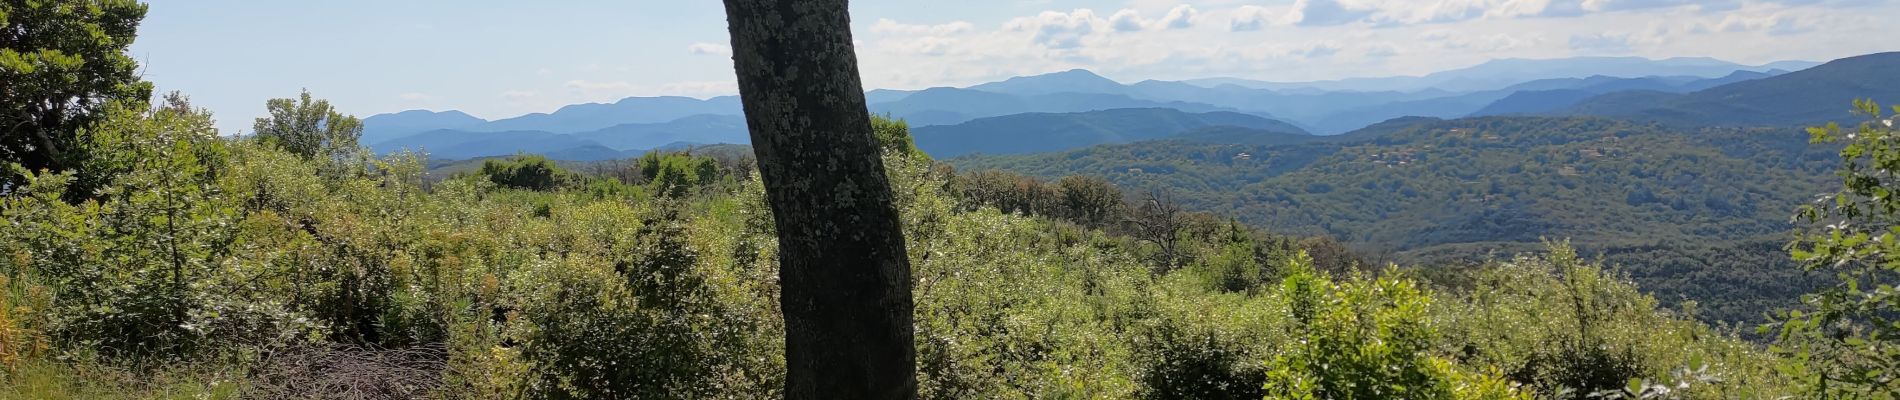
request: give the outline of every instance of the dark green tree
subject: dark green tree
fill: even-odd
[[[17,163],[30,170],[77,170],[88,156],[83,145],[83,130],[100,120],[109,104],[115,101],[148,102],[154,88],[139,77],[136,63],[127,53],[148,6],[133,0],[0,0],[0,163]],[[69,189],[67,198],[89,197],[100,179],[83,175]],[[5,186],[18,185],[20,177],[8,175]]]
[[[907,122],[900,119],[893,119],[882,116],[873,116],[871,124],[873,134],[880,146],[887,151],[907,156],[922,154],[916,147],[909,131]]]
[[[1065,177],[1057,181],[1066,218],[1088,226],[1097,227],[1111,221],[1121,214],[1123,205],[1123,192],[1106,180],[1098,177],[1077,175]]]
[[[571,179],[571,174],[556,165],[545,157],[537,155],[521,155],[502,160],[488,160],[484,162],[478,173],[497,185],[522,189],[540,191],[549,191],[560,188]]]

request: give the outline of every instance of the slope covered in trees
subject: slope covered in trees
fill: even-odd
[[[432,183],[423,179],[421,159],[401,154],[343,170],[326,167],[336,159],[297,157],[258,140],[221,138],[201,129],[207,117],[184,106],[116,112],[96,145],[128,164],[172,167],[125,169],[108,180],[107,200],[72,205],[58,199],[71,175],[35,172],[0,205],[11,224],[0,227],[0,275],[6,278],[0,395],[32,398],[54,393],[118,396],[323,396],[339,387],[398,396],[497,397],[769,397],[779,395],[785,378],[772,222],[760,181],[747,170],[716,170],[717,180],[698,176],[680,191],[567,172],[533,159],[491,164],[478,174]],[[1034,216],[1002,212],[968,182],[887,141],[887,158],[913,267],[919,390],[922,397],[1256,397],[1264,395],[1367,396],[1401,387],[1462,398],[1502,398],[1623,388],[1633,378],[1663,385],[1688,384],[1692,393],[1784,393],[1767,353],[1661,308],[1628,284],[1562,249],[1469,271],[1459,292],[1434,289],[1398,271],[1369,276],[1314,242],[1251,231],[1213,217],[1173,211],[1166,201],[1121,203],[1110,185],[1077,181],[1057,186],[1061,201]],[[655,177],[703,170],[688,159],[657,160]],[[1715,379],[1697,380],[1673,372],[1700,368]]]
[[[1824,189],[1836,161],[1827,147],[1809,147],[1806,134],[1776,129],[1709,129],[1682,131],[1651,125],[1590,118],[1493,117],[1445,121],[1429,120],[1396,121],[1376,132],[1296,145],[1235,145],[1166,141],[1099,147],[1049,154],[963,158],[950,161],[963,170],[1001,169],[1047,178],[1078,174],[1102,176],[1123,187],[1172,191],[1188,208],[1224,215],[1279,232],[1336,237],[1389,260],[1429,264],[1536,250],[1544,238],[1568,238],[1588,253],[1606,255],[1632,269],[1639,278],[1675,281],[1645,286],[1674,301],[1689,293],[1733,293],[1711,297],[1690,297],[1716,307],[1717,320],[1755,321],[1766,308],[1728,307],[1727,301],[1752,303],[1768,297],[1789,305],[1800,288],[1779,289],[1792,269],[1718,261],[1729,257],[1704,257],[1727,253],[1746,261],[1776,260],[1776,243],[1786,242],[1790,211]],[[1680,280],[1681,275],[1707,276],[1732,266],[1743,266],[1738,283]],[[1709,290],[1707,285],[1732,285],[1740,291]]]

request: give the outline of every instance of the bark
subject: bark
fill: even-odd
[[[914,358],[910,272],[897,212],[866,108],[853,49],[846,0],[725,0],[739,87],[754,149],[776,225],[780,248],[781,303],[786,323],[787,399],[895,399],[915,397]]]

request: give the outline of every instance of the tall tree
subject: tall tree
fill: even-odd
[[[775,221],[780,247],[781,304],[786,322],[787,398],[893,399],[914,397],[916,391],[910,271],[896,210],[861,88],[845,0],[725,0],[736,71],[751,138]]]
[[[364,126],[358,118],[337,112],[327,100],[314,99],[306,89],[297,99],[284,98],[268,100],[266,104],[270,117],[256,119],[253,132],[261,138],[275,143],[287,151],[305,158],[318,158],[356,150]]]
[[[77,170],[86,158],[80,136],[85,128],[101,119],[112,101],[147,102],[154,87],[137,76],[137,63],[126,53],[147,10],[146,5],[130,0],[0,0],[0,163],[15,162],[31,170]],[[82,176],[72,189],[78,192],[90,192],[93,180]]]

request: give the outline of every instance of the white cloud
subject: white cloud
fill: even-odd
[[[1110,24],[1116,31],[1126,32],[1139,31],[1145,29],[1151,22],[1141,16],[1138,11],[1131,9],[1122,9],[1114,14],[1109,18]]]
[[[707,97],[737,93],[736,79],[728,81],[687,81],[648,85],[638,84],[625,81],[605,81],[569,80],[563,86],[568,88],[576,101],[591,101],[596,102],[613,101],[630,96],[678,96]]]
[[[1534,17],[1577,17],[1596,13],[1671,8],[1680,8],[1703,12],[1725,11],[1739,8],[1746,0],[1296,0],[1287,15],[1287,21],[1302,26],[1328,26],[1361,23],[1377,26],[1394,26],[1431,23],[1444,23],[1477,19],[1504,19]],[[1764,3],[1818,3],[1838,0],[1753,0]]]
[[[730,55],[732,51],[729,46],[715,43],[698,42],[688,46],[688,50],[691,54],[702,55]]]
[[[1336,54],[1341,50],[1341,46],[1335,43],[1327,42],[1311,44],[1310,45],[1292,50],[1290,54],[1305,58],[1322,58],[1329,57]]]
[[[968,32],[974,29],[974,25],[968,22],[958,21],[943,24],[931,25],[903,24],[890,19],[880,18],[871,28],[871,33],[882,34],[907,35],[953,35]]]
[[[1336,0],[1296,0],[1293,7],[1292,11],[1287,14],[1287,22],[1304,26],[1320,26],[1337,25],[1360,21],[1376,14],[1376,4],[1362,4],[1358,2],[1346,3]]]
[[[1249,31],[1256,31],[1265,28],[1269,23],[1271,15],[1267,9],[1263,7],[1251,5],[1244,5],[1236,9],[1230,23],[1229,29],[1236,32]]]
[[[1819,23],[1791,14],[1780,12],[1769,12],[1752,14],[1740,13],[1731,13],[1723,16],[1722,20],[1713,24],[1709,30],[1734,33],[1743,32],[1756,32],[1774,35],[1783,35],[1803,33],[1814,30]]]
[[[531,91],[515,90],[501,92],[500,97],[506,101],[515,102],[531,99],[536,97],[538,93]]]
[[[1053,49],[1072,49],[1082,47],[1085,38],[1089,35],[1107,28],[1108,21],[1099,17],[1091,9],[1077,9],[1070,12],[1045,11],[1033,17],[1016,18],[1005,23],[1005,30],[1017,32],[1033,32],[1032,42]]]
[[[1631,52],[1631,47],[1632,37],[1628,34],[1604,33],[1581,35],[1572,36],[1568,42],[1571,49],[1588,54],[1619,54]]]
[[[1159,22],[1160,26],[1165,29],[1182,29],[1192,27],[1194,19],[1198,16],[1198,11],[1193,6],[1186,4],[1181,4],[1171,9]]]
[[[1396,46],[1386,43],[1368,44],[1361,48],[1360,54],[1369,59],[1381,59],[1391,57],[1400,53]]]
[[[867,87],[914,89],[936,86],[961,86],[1010,77],[1076,68],[1135,79],[1183,79],[1214,76],[1238,76],[1273,80],[1330,79],[1358,76],[1414,75],[1467,66],[1498,58],[1552,58],[1611,53],[1650,57],[1707,56],[1748,63],[1793,59],[1827,59],[1816,51],[1788,52],[1791,41],[1823,42],[1812,38],[1860,25],[1832,22],[1844,16],[1831,7],[1856,0],[1286,0],[1274,5],[1260,0],[1126,0],[1127,8],[1108,13],[1087,9],[1049,11],[1008,19],[994,27],[956,22],[929,26],[879,20],[862,36],[859,51]],[[1777,39],[1779,48],[1738,44]],[[1893,10],[1900,7],[1889,3],[1879,8]]]

